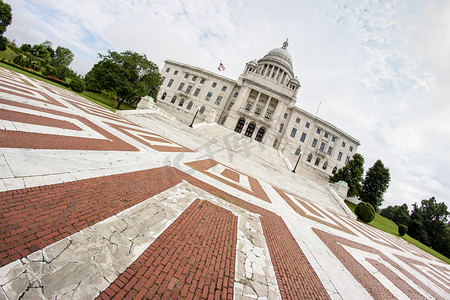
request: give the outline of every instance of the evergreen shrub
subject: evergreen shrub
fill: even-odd
[[[84,80],[77,78],[70,81],[70,88],[74,91],[78,93],[82,93],[86,89],[86,85],[84,81]]]
[[[362,202],[358,204],[355,209],[355,213],[360,220],[366,223],[368,223],[372,221],[375,217],[375,211],[374,207],[370,204],[365,202]]]
[[[398,226],[398,232],[399,236],[404,236],[406,233],[408,229],[409,228],[405,225],[401,224],[399,225]]]

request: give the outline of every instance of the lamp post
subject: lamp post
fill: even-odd
[[[199,108],[197,108],[197,110],[191,123],[189,126],[189,127],[193,128],[193,125],[197,115],[199,111]]]
[[[293,170],[292,171],[294,174],[295,172],[297,167],[302,155],[303,155],[303,152],[301,151],[300,150],[299,157]]]

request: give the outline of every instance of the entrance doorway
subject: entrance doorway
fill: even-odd
[[[258,131],[255,138],[256,141],[261,142],[265,132],[265,130],[262,126]]]
[[[235,128],[235,132],[241,133],[242,132],[242,128],[243,128],[245,124],[245,120],[244,118],[240,118]]]
[[[253,122],[249,124],[245,133],[245,137],[246,136],[251,138],[256,126],[255,127],[255,122],[254,124]]]

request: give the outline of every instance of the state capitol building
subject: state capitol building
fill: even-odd
[[[359,141],[330,123],[300,108],[295,106],[300,83],[293,71],[292,59],[287,49],[288,45],[286,40],[281,48],[275,48],[259,60],[253,60],[247,63],[242,73],[236,81],[200,68],[168,60],[161,71],[162,81],[156,101],[156,105],[186,124],[190,124],[198,110],[195,122],[215,122],[246,137],[276,149],[284,155],[293,166],[300,157],[302,168],[314,169],[317,173],[331,175],[346,164],[356,152],[359,145]]]

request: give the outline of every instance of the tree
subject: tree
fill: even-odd
[[[54,55],[52,61],[52,65],[53,65],[57,68],[67,68],[71,63],[73,61],[74,55],[70,49],[59,46],[55,49]]]
[[[410,216],[411,220],[409,228],[409,235],[417,239],[421,242],[427,245],[446,256],[450,258],[450,249],[449,245],[450,241],[450,235],[449,226],[447,223],[450,215],[444,202],[438,204],[434,196],[429,199],[421,201],[421,206],[419,207],[417,203],[413,204],[413,209]]]
[[[373,207],[369,204],[364,202],[360,202],[356,207],[355,209],[355,213],[360,220],[366,223],[370,223],[375,217],[375,211]]]
[[[11,8],[9,4],[5,3],[1,0],[0,1],[0,51],[2,51],[6,50],[8,43],[8,42],[7,38],[3,36],[3,34],[6,30],[7,26],[9,26],[12,20]]]
[[[86,78],[88,89],[100,92],[103,90],[108,91],[115,91],[118,98],[117,108],[118,110],[124,101],[131,105],[136,105],[140,98],[148,94],[153,87],[159,88],[160,82],[160,76],[157,65],[147,59],[146,55],[139,54],[128,50],[120,53],[114,52],[109,50],[107,55],[98,54],[101,60],[93,66],[93,68],[87,73]]]
[[[8,27],[11,23],[12,19],[11,8],[9,4],[5,3],[1,0],[0,1],[0,35],[4,35],[2,34],[6,31],[7,25]]]
[[[410,219],[410,215],[409,210],[407,204],[403,204],[402,206],[389,206],[381,210],[380,215],[395,222],[397,226],[398,225],[402,224],[408,226],[409,226]]]
[[[337,182],[341,180],[346,181],[349,189],[348,194],[349,197],[355,196],[359,196],[362,188],[361,183],[363,178],[364,170],[364,159],[361,154],[355,153],[347,165],[340,169],[330,178],[330,182]],[[345,175],[348,174],[348,176]]]
[[[30,53],[32,49],[32,46],[29,44],[25,43],[23,44],[18,48],[21,50],[27,53]]]
[[[369,203],[373,206],[375,210],[382,204],[383,200],[383,195],[387,189],[389,185],[390,179],[390,173],[388,168],[385,168],[381,160],[377,160],[371,168],[367,172],[364,180],[363,181],[363,186],[360,195],[361,200],[365,202]]]

